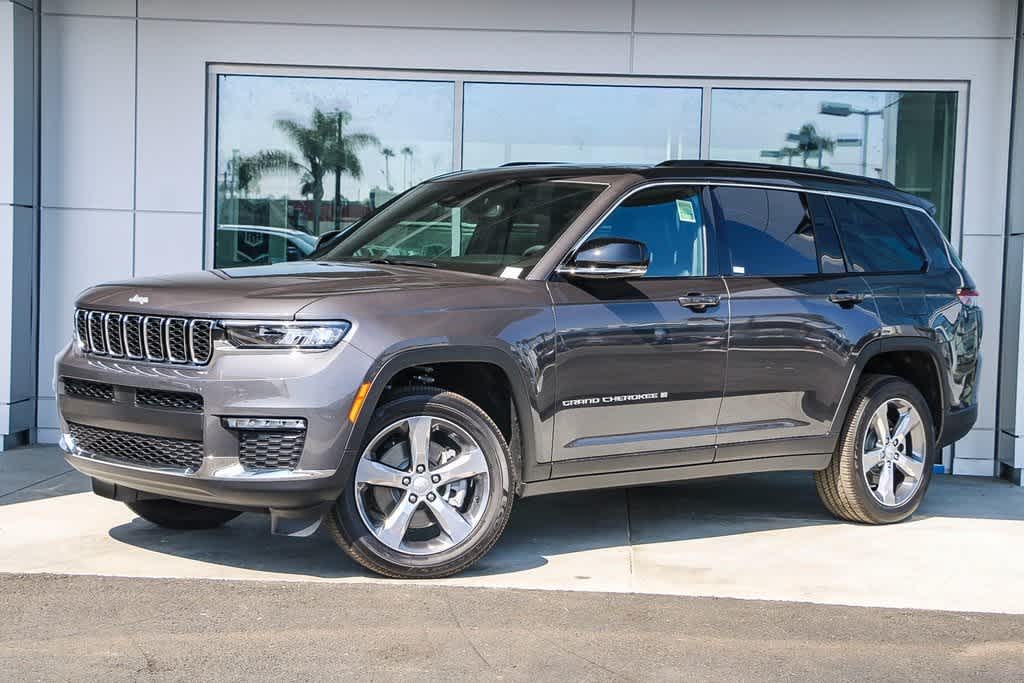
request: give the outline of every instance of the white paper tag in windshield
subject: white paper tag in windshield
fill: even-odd
[[[504,268],[499,277],[503,278],[514,279],[518,279],[520,276],[524,269],[519,267],[511,267],[509,266]]]
[[[690,200],[676,200],[676,203],[678,219],[682,222],[695,223],[696,221],[695,213],[693,205]]]

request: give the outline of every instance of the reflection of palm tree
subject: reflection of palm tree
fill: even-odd
[[[395,153],[390,147],[385,147],[381,150],[385,163],[385,167],[384,171],[385,175],[385,186],[388,191],[394,190],[390,182],[389,167],[389,160],[397,155]]]
[[[813,123],[805,123],[799,130],[795,137],[798,144],[797,148],[803,158],[803,164],[806,168],[808,159],[811,154],[817,153],[818,168],[822,168],[822,158],[823,152],[833,153],[836,144],[834,139],[819,135]]]
[[[335,216],[337,220],[341,175],[346,173],[355,178],[362,177],[362,168],[356,151],[365,146],[379,144],[373,135],[360,133],[345,135],[342,126],[351,119],[349,112],[338,111],[328,114],[314,108],[311,119],[311,125],[307,127],[291,119],[278,119],[275,124],[300,152],[301,161],[287,150],[265,150],[239,160],[238,170],[239,188],[246,190],[255,185],[263,174],[292,172],[301,174],[300,194],[312,197],[313,234],[319,234],[320,214],[324,192],[324,176],[329,172],[335,174]]]
[[[411,147],[405,146],[400,151],[404,158],[403,161],[403,190],[411,184],[411,177],[409,173],[411,166],[412,157],[414,153]]]

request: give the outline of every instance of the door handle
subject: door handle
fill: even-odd
[[[863,302],[865,298],[865,294],[852,292],[845,290],[838,290],[828,296],[829,301],[838,305],[844,308],[850,308]]]
[[[682,306],[698,312],[703,312],[712,307],[718,306],[721,298],[717,295],[707,295],[697,292],[692,292],[684,296],[678,298],[678,303]]]

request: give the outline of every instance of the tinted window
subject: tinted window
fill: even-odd
[[[660,187],[641,191],[630,196],[614,209],[593,233],[592,237],[620,237],[643,242],[649,250],[651,259],[646,277],[671,277],[702,276],[707,274],[707,241],[699,187]]]
[[[822,195],[808,194],[805,199],[812,216],[814,228],[814,234],[820,270],[824,273],[840,273],[845,272],[846,268],[842,251],[838,237],[827,202]]]
[[[851,270],[857,272],[919,272],[924,268],[925,258],[901,207],[878,202],[832,197],[829,201],[837,223]]]
[[[913,228],[919,241],[924,247],[928,257],[930,270],[941,270],[949,268],[949,261],[945,245],[945,239],[934,224],[921,211],[911,210],[904,210],[905,215]]]
[[[736,275],[753,275],[770,276],[818,273],[813,224],[803,196],[796,192],[727,187],[713,189],[716,214],[716,223],[721,229],[728,251],[730,264],[727,272]]]

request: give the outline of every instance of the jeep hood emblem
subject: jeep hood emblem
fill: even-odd
[[[149,297],[144,296],[137,294],[129,298],[129,302],[134,303],[141,305],[146,305],[149,301]]]

